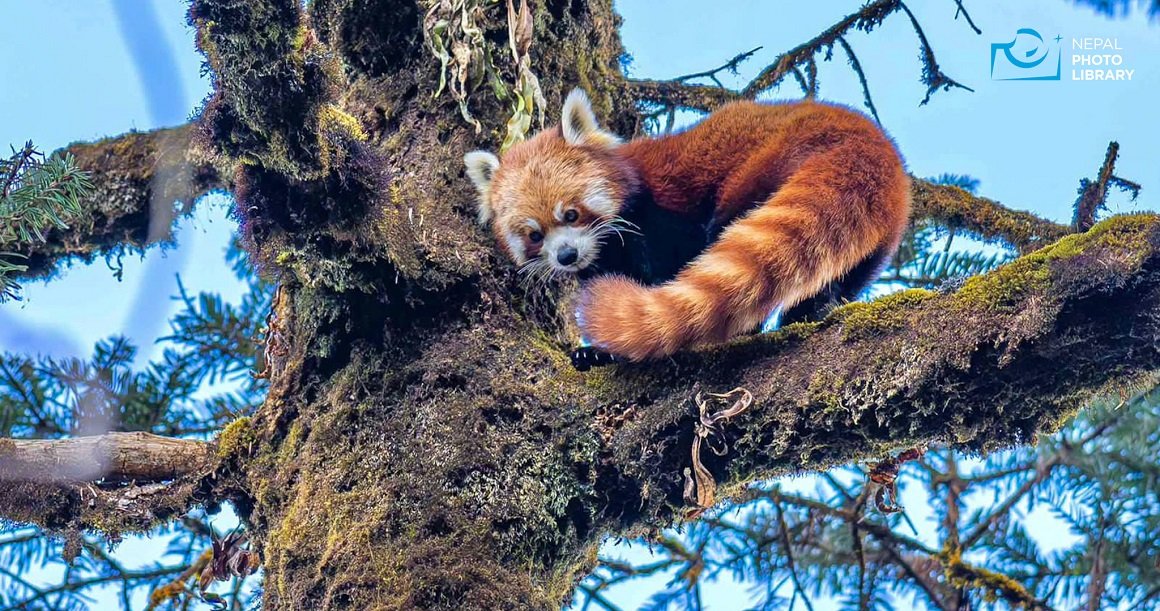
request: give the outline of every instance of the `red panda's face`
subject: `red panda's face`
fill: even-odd
[[[488,193],[492,214],[492,228],[499,242],[518,265],[525,265],[537,260],[547,269],[559,272],[576,272],[590,265],[598,257],[600,244],[614,230],[623,197],[606,168],[584,150],[568,145],[556,134],[546,133],[513,148],[504,156]]]
[[[614,150],[619,142],[615,137],[599,130],[583,93],[578,90],[568,97],[561,127],[546,130],[527,141],[514,145],[499,159],[490,153],[478,151],[465,156],[469,174],[479,191],[480,222],[490,223],[500,245],[522,269],[537,277],[577,272],[592,264],[598,257],[601,244],[616,232],[626,230],[625,222],[618,216],[626,196]]]

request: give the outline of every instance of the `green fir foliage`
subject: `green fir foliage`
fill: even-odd
[[[0,301],[19,298],[19,286],[13,277],[28,268],[20,262],[33,243],[44,242],[48,231],[66,229],[71,221],[82,213],[81,200],[92,188],[88,176],[77,168],[69,154],[54,154],[46,158],[29,141],[23,148],[13,150],[11,156],[0,160]]]

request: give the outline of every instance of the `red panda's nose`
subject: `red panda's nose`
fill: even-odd
[[[566,266],[574,264],[578,258],[578,252],[574,247],[566,246],[557,251],[557,261],[562,265]]]

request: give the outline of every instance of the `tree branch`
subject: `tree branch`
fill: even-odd
[[[164,437],[142,432],[113,432],[98,436],[45,440],[0,439],[0,481],[85,482],[102,480],[106,482],[154,482],[171,480],[200,470],[208,466],[211,456],[211,444],[199,441]]]
[[[976,196],[958,187],[938,184],[915,178],[912,182],[912,218],[929,220],[948,229],[964,230],[977,238],[989,243],[1000,242],[1022,254],[1038,249],[1072,233],[1071,227],[1044,219],[1030,212],[1011,210],[992,200]]]
[[[141,248],[154,241],[168,239],[171,225],[180,212],[188,212],[197,198],[214,189],[223,188],[223,182],[214,168],[190,150],[192,127],[188,126],[130,133],[92,143],[76,143],[64,149],[74,156],[78,167],[90,174],[95,189],[81,202],[86,214],[67,229],[49,231],[44,243],[33,244],[31,250],[19,253],[27,256],[28,270],[21,275],[31,277],[49,275],[61,260],[76,256],[89,262],[96,254],[124,246]]]
[[[791,73],[792,69],[805,63],[819,50],[832,46],[838,38],[852,29],[859,29],[868,32],[878,25],[890,15],[902,8],[902,2],[898,0],[876,0],[844,18],[830,27],[814,38],[782,54],[756,76],[744,89],[741,95],[750,99],[775,86]]]
[[[1122,178],[1114,174],[1115,165],[1119,152],[1119,144],[1113,140],[1109,145],[1103,162],[1095,180],[1082,179],[1079,191],[1079,197],[1074,205],[1073,228],[1077,231],[1086,231],[1095,225],[1097,214],[1106,207],[1108,192],[1113,185],[1121,190],[1129,193],[1133,201],[1137,197],[1142,187],[1137,183]]]
[[[211,471],[214,458],[211,444],[198,441],[166,438],[144,433],[110,433],[102,436],[53,440],[26,440],[0,439],[0,480],[7,491],[0,498],[0,518],[20,523],[36,524],[48,529],[91,529],[113,534],[128,531],[145,531],[170,518],[186,511],[200,500],[202,489],[200,478]]]
[[[932,441],[978,452],[1029,441],[1038,433],[1054,430],[1093,397],[1114,388],[1147,382],[1160,366],[1160,217],[1153,215],[1120,216],[985,275],[970,279],[955,294],[913,290],[841,308],[821,323],[795,325],[775,334],[758,336],[713,349],[681,355],[666,364],[627,366],[590,376],[586,384],[604,387],[610,401],[638,405],[637,418],[613,435],[607,447],[607,476],[622,483],[626,516],[643,505],[664,523],[681,501],[681,469],[688,464],[696,416],[689,403],[698,388],[716,391],[741,386],[754,393],[755,405],[725,427],[731,451],[722,458],[706,456],[706,464],[727,495],[739,493],[738,485],[805,469],[816,471],[858,460],[872,460],[890,451]]]
[[[735,70],[738,63],[753,54],[756,50],[741,54],[716,69],[666,80],[634,79],[627,80],[629,93],[638,100],[660,104],[667,109],[684,108],[709,112],[726,103],[743,99],[751,100],[780,84],[785,78],[792,75],[797,79],[807,97],[815,98],[817,90],[816,71],[816,54],[824,53],[824,60],[830,60],[834,44],[842,46],[861,84],[866,105],[877,120],[877,111],[872,102],[866,77],[856,56],[844,36],[852,30],[870,32],[892,14],[901,10],[907,15],[920,42],[923,69],[921,80],[928,88],[922,104],[926,104],[936,91],[955,87],[974,91],[943,73],[920,23],[901,0],[875,0],[837,22],[815,37],[779,55],[739,92],[725,88],[715,76],[723,69]],[[711,78],[716,86],[691,84],[686,81],[698,78]],[[966,14],[960,2],[956,15]],[[968,25],[980,33],[967,14]]]

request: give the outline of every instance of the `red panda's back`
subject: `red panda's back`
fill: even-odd
[[[674,211],[716,211],[716,217],[731,217],[764,200],[795,172],[803,160],[818,152],[852,138],[864,140],[884,156],[897,159],[897,152],[878,126],[863,114],[841,106],[810,101],[800,101],[769,104],[744,101],[726,105],[689,129],[669,136],[639,139],[626,144],[623,152],[637,167],[645,184],[661,207]]]

